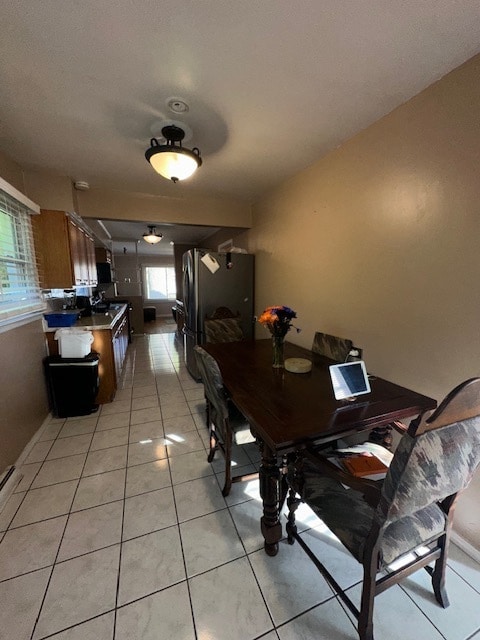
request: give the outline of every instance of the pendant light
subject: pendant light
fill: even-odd
[[[156,227],[152,225],[147,225],[149,230],[149,232],[143,234],[143,239],[148,243],[154,245],[158,243],[162,240],[163,236],[161,233],[157,235],[156,228]]]
[[[162,128],[162,135],[166,140],[166,144],[160,144],[156,138],[152,138],[150,142],[150,146],[145,153],[145,157],[155,170],[159,174],[175,183],[180,180],[188,179],[202,163],[199,149],[195,147],[191,150],[182,147],[182,141],[185,136],[184,130],[175,125],[169,125]]]

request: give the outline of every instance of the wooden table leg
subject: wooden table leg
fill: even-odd
[[[263,515],[261,519],[261,530],[265,541],[264,546],[266,553],[271,556],[275,556],[278,552],[278,543],[282,536],[282,527],[279,520],[280,498],[280,486],[281,472],[277,463],[277,457],[274,451],[261,442],[262,461],[259,473],[260,493],[263,504]]]

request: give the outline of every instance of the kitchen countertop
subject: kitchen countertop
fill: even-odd
[[[71,328],[78,328],[88,330],[105,330],[112,329],[113,327],[127,307],[127,304],[111,304],[108,311],[100,313],[92,313],[91,316],[79,318],[75,324]],[[54,332],[63,327],[47,327],[44,320],[46,328],[44,329],[45,333]]]

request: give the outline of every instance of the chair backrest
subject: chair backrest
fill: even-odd
[[[382,488],[382,496],[377,509],[377,520],[388,524],[419,511],[429,505],[450,498],[450,505],[454,502],[456,495],[467,486],[480,461],[480,378],[474,378],[463,383],[454,389],[433,413],[421,416],[412,422],[407,433],[404,434],[397,448]]]
[[[231,342],[243,340],[244,336],[241,324],[241,319],[239,314],[234,314],[228,307],[218,307],[210,317],[207,316],[204,321],[205,343],[216,343]]]
[[[244,336],[239,318],[227,318],[223,319],[205,319],[204,323],[205,339],[206,343],[216,343],[231,342],[243,340]]]
[[[222,428],[224,420],[228,418],[229,413],[226,394],[224,388],[222,376],[216,360],[201,347],[195,344],[194,349],[197,364],[204,386],[205,396],[213,408],[210,417],[216,426]]]
[[[217,307],[214,311],[211,316],[207,316],[208,319],[219,319],[234,318],[239,317],[240,313],[234,314],[229,308],[222,306],[221,307]]]
[[[349,353],[354,347],[352,340],[342,338],[324,333],[316,332],[314,336],[312,347],[312,352],[329,358],[338,362],[345,362]]]

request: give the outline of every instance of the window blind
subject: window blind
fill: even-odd
[[[31,219],[32,210],[0,188],[0,327],[11,323],[25,319],[43,310],[45,305],[42,300],[35,255]]]

